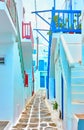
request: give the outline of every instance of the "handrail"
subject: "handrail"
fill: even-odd
[[[73,67],[75,62],[74,61],[71,55],[67,46],[67,44],[62,34],[61,36],[62,46],[63,46],[65,53],[70,67],[71,65]]]

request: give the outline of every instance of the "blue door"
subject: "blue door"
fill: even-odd
[[[56,98],[56,89],[55,82],[55,78],[54,80],[54,98]]]
[[[44,76],[40,76],[40,87],[44,88],[45,86],[45,77]]]

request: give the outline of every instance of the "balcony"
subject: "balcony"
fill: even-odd
[[[32,46],[34,42],[33,37],[32,31],[31,22],[27,23],[22,22],[22,39],[26,39],[29,40],[27,39],[31,40],[32,44]]]
[[[81,33],[81,11],[79,10],[54,10],[53,8],[52,12],[52,16],[51,27],[51,31],[53,32],[57,32],[70,33],[70,32],[75,33]]]
[[[0,16],[0,33],[9,33],[16,34],[16,29],[17,19],[16,15],[17,17],[16,6],[15,1],[13,0],[0,0],[0,13],[1,11]]]

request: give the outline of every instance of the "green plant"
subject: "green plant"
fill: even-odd
[[[53,104],[53,109],[56,110],[58,109],[58,103],[55,101]]]
[[[52,35],[52,31],[50,29],[47,33],[47,35],[50,35],[48,36]]]
[[[58,15],[55,15],[53,18],[54,22],[57,23],[58,23]]]
[[[77,28],[80,29],[81,29],[81,24],[82,23],[78,24]]]
[[[76,24],[75,25],[76,29],[81,29],[81,25],[80,20],[81,22],[81,16],[80,18],[81,14],[80,12],[79,14],[75,14],[74,24],[75,22]],[[79,20],[79,24],[77,24],[77,16]]]
[[[54,21],[56,25],[56,27],[65,28],[66,28],[66,22],[64,23],[62,18],[57,15],[56,14],[53,18]],[[67,20],[68,22],[68,19]]]
[[[72,25],[69,27],[71,31],[73,29],[73,25]]]

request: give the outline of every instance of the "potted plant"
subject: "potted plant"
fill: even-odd
[[[53,104],[53,109],[56,110],[58,109],[58,103],[55,101]]]

